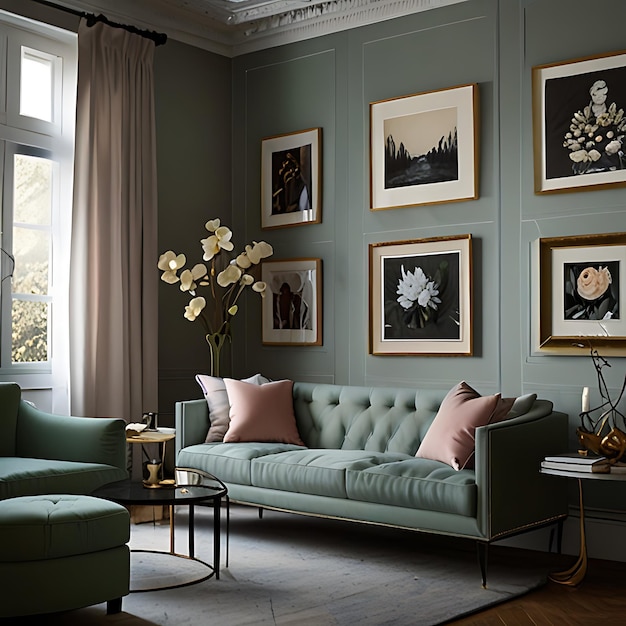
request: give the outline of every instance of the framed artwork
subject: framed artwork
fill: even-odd
[[[582,338],[592,341],[594,348],[603,348],[605,354],[626,354],[626,318],[624,313],[626,300],[626,233],[605,234],[538,239],[539,269],[539,349],[557,352],[580,353],[579,344]]]
[[[317,258],[302,258],[282,260],[266,260],[262,262],[261,276],[267,287],[262,303],[262,341],[264,345],[322,345],[322,261]]]
[[[386,243],[369,244],[370,297],[370,353],[376,355],[451,355],[472,356],[472,240],[470,234]]]
[[[533,67],[532,73],[535,192],[540,193],[587,190],[626,184],[626,160],[625,151],[626,119],[624,112],[626,105],[626,52],[622,52]]]
[[[266,138],[262,139],[261,172],[261,209],[262,215],[261,224],[263,229],[267,229],[304,224],[319,223],[321,219],[321,127]]]
[[[475,199],[478,197],[478,164],[477,151],[478,87],[474,84],[467,85],[370,103],[370,208],[374,210]]]

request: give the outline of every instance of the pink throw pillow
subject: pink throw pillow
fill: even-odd
[[[271,382],[259,386],[233,379],[225,378],[224,380],[230,404],[230,423],[223,442],[277,442],[304,446],[297,429],[293,407],[293,381],[287,380]]]
[[[224,380],[223,378],[199,374],[195,377],[202,390],[208,406],[210,425],[208,432],[205,439],[205,443],[222,442],[229,425],[229,402]],[[257,374],[244,380],[244,382],[259,385],[269,382],[269,380],[260,374]]]
[[[499,421],[507,415],[513,404],[514,398],[503,399],[499,393],[491,396],[482,396],[468,385],[464,380],[448,392],[441,405],[415,456],[443,462],[457,470],[474,467],[475,428]]]

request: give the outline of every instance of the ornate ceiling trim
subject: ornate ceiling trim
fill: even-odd
[[[86,12],[101,13],[116,21],[163,32],[174,39],[229,57],[308,39],[461,2],[465,0],[224,0],[106,0],[56,0],[58,4]]]

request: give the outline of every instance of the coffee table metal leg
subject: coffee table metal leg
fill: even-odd
[[[194,559],[195,543],[195,508],[192,504],[189,507],[189,517],[188,532],[189,552],[189,556]]]
[[[216,579],[219,579],[220,571],[220,558],[221,536],[220,538],[221,521],[220,517],[221,513],[221,497],[216,497],[213,502],[214,510],[213,520],[214,546],[214,561],[213,565]]]
[[[169,504],[169,515],[170,521],[169,525],[170,531],[170,553],[175,555],[175,529],[174,510],[174,506]]]

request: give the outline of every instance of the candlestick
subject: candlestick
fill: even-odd
[[[589,412],[590,406],[589,391],[589,387],[583,387],[582,394],[582,412]]]

